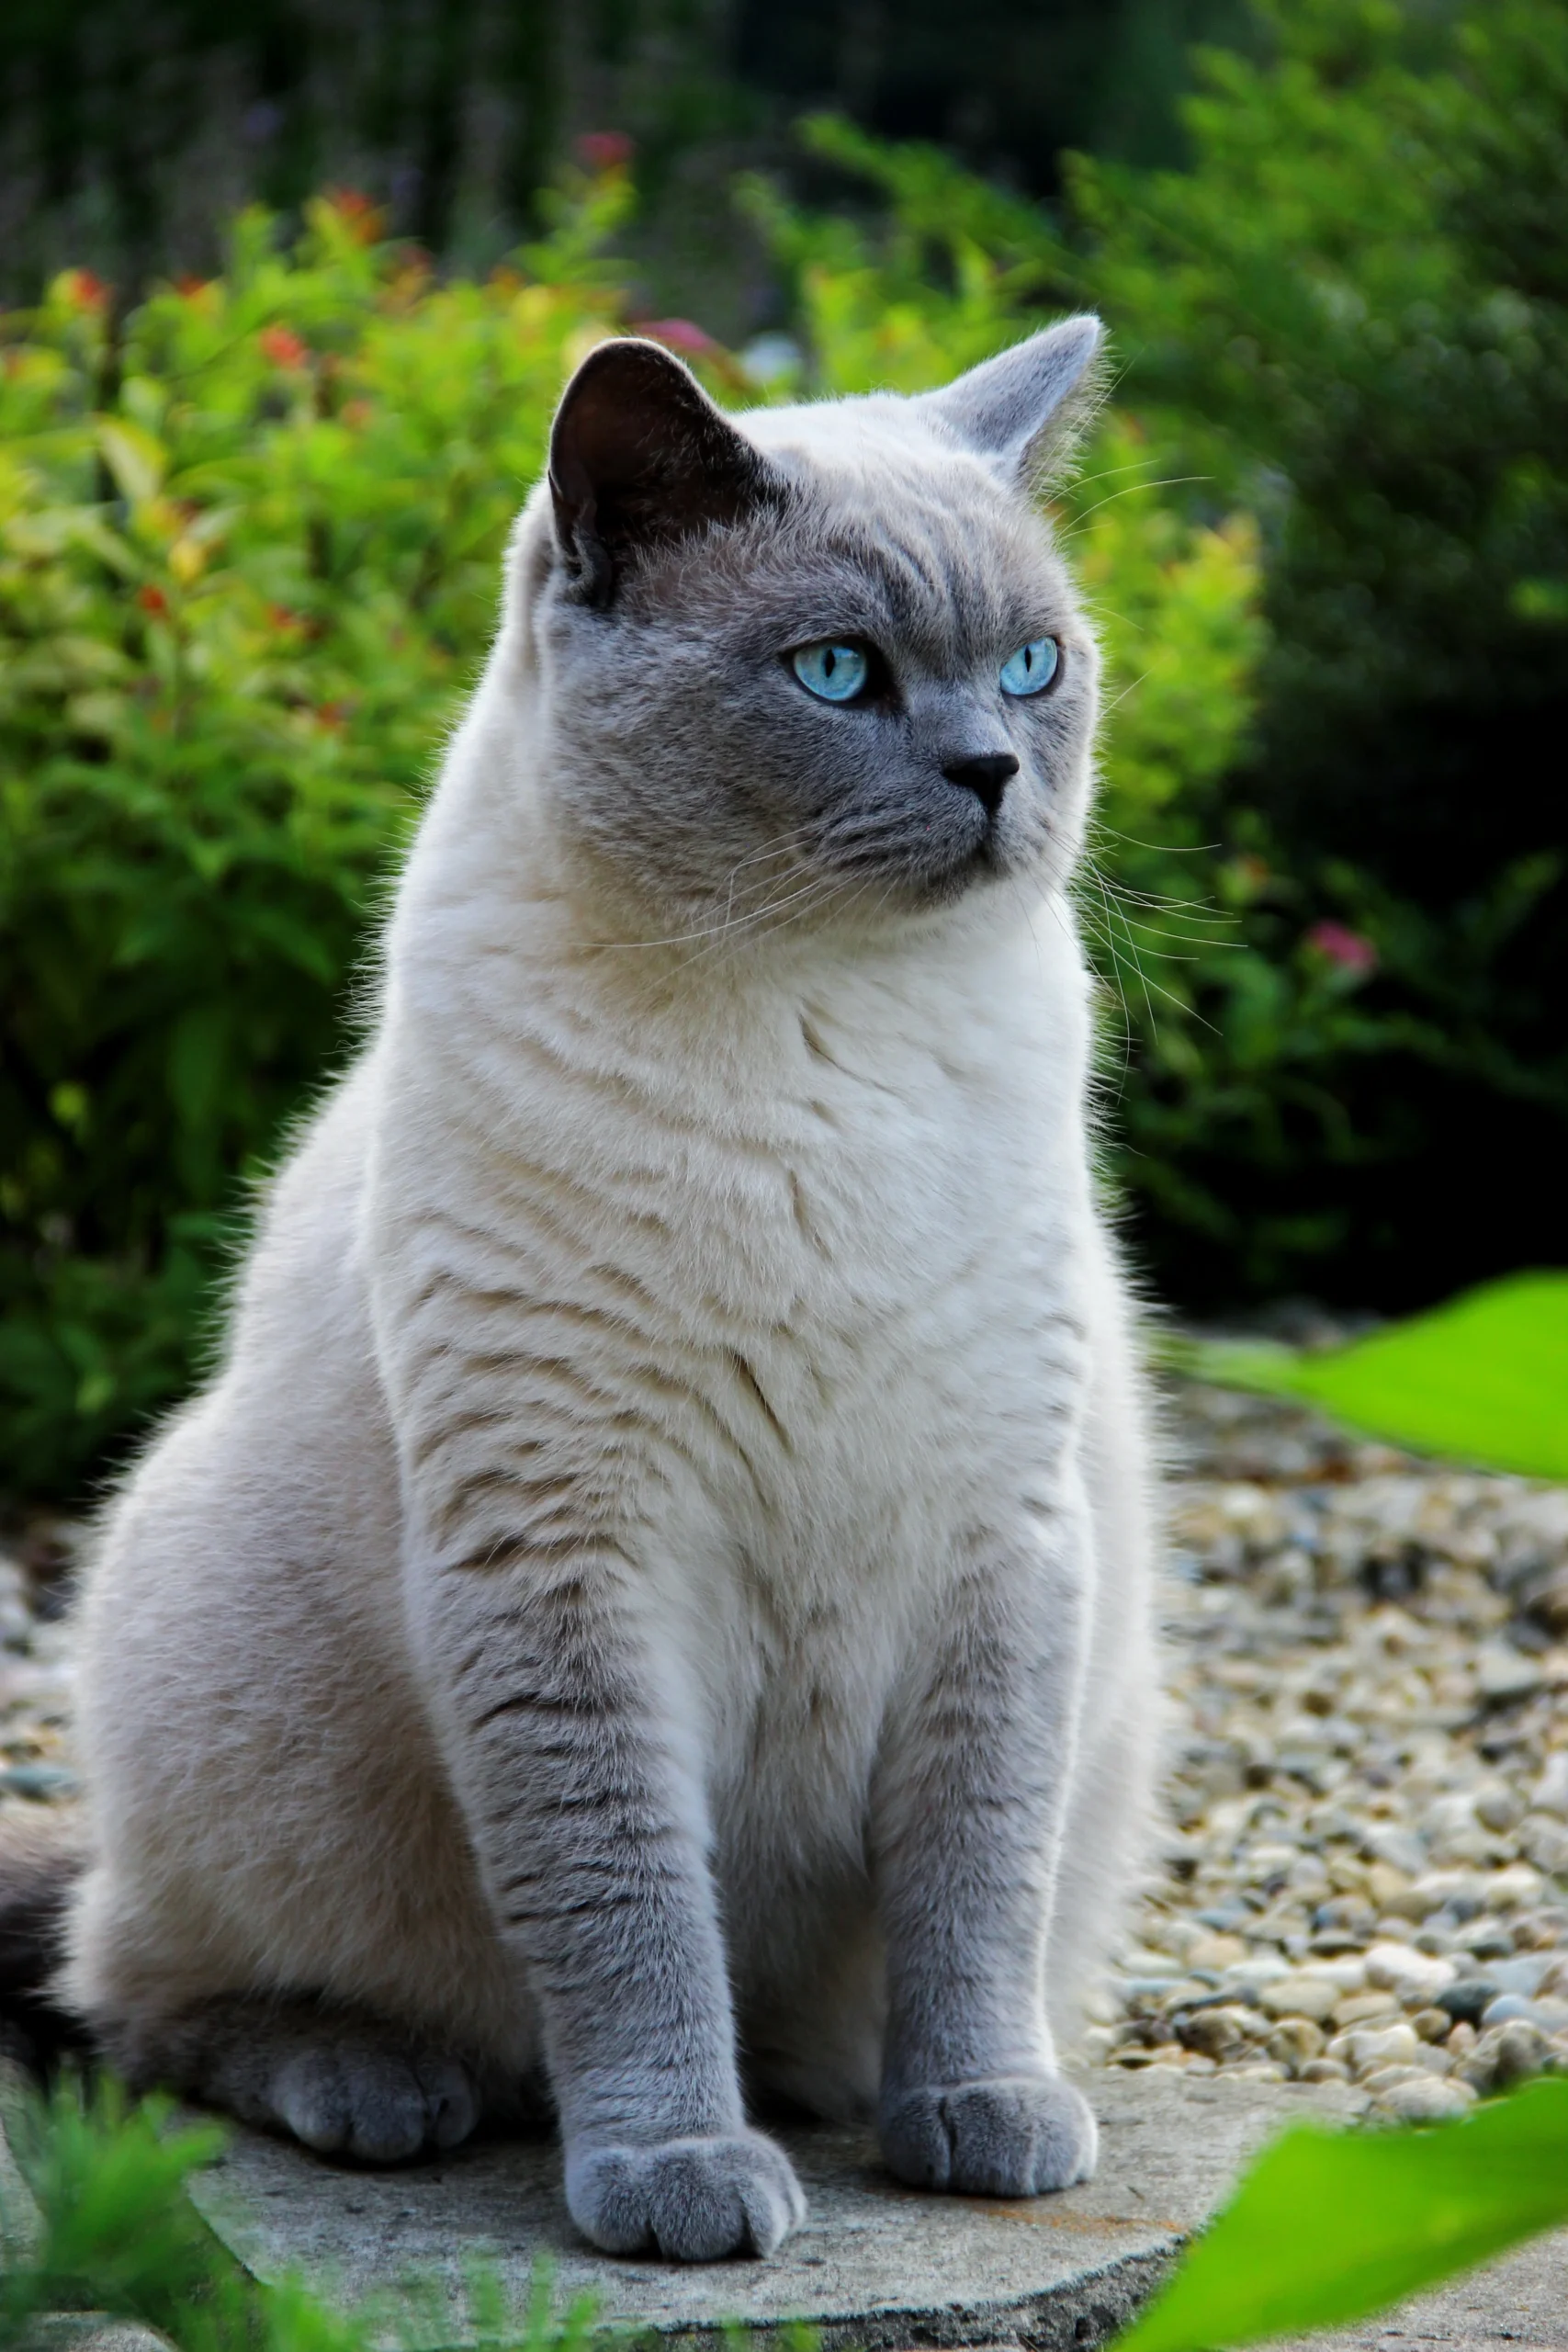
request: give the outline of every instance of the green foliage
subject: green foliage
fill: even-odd
[[[351,989],[377,899],[492,624],[502,542],[522,492],[539,472],[551,406],[572,360],[622,315],[597,247],[628,201],[615,169],[558,208],[551,238],[485,284],[437,284],[354,202],[318,203],[293,253],[259,214],[242,219],[225,278],[154,294],[111,344],[100,288],[69,272],[39,312],[0,322],[0,981],[8,1033],[0,1084],[0,1458],[6,1481],[29,1492],[65,1491],[186,1381],[240,1199],[235,1177],[262,1175],[289,1120],[352,1040]],[[1110,746],[1111,820],[1131,837],[1156,826],[1186,849],[1201,837],[1205,795],[1233,757],[1247,718],[1247,672],[1258,650],[1255,534],[1242,518],[1199,527],[1089,490],[1071,523],[1119,671],[1144,680]],[[888,372],[888,335],[902,336],[901,379],[932,383],[1008,339],[1021,289],[990,250],[1028,215],[963,183],[983,212],[956,294],[875,320],[876,282],[859,292],[851,260],[812,276],[828,382],[852,389]],[[1174,924],[1208,942],[1212,875],[1201,862],[1108,839],[1091,915],[1113,974]],[[1108,426],[1094,462],[1137,479],[1149,462],[1130,426]],[[721,397],[756,397],[737,363],[711,345],[697,359]],[[1169,918],[1146,901],[1164,888],[1178,901]]]
[[[226,277],[155,294],[111,343],[101,288],[69,272],[39,312],[0,320],[0,999],[6,1010],[0,1090],[0,1454],[6,1482],[37,1492],[69,1487],[112,1441],[185,1385],[243,1172],[254,1174],[349,1038],[347,982],[365,949],[367,917],[492,625],[504,532],[540,459],[562,373],[617,314],[593,253],[628,198],[614,172],[582,191],[520,274],[442,288],[399,249],[379,244],[364,207],[320,202],[292,254],[259,214],[241,219]]]
[[[1079,903],[1107,990],[1107,1158],[1146,1262],[1189,1305],[1305,1282],[1397,1303],[1524,1255],[1553,1255],[1568,1071],[1557,1008],[1568,993],[1556,769],[1506,735],[1562,691],[1568,516],[1561,459],[1568,348],[1555,195],[1568,160],[1568,19],[1532,0],[1420,23],[1372,0],[1321,0],[1280,17],[1272,63],[1216,53],[1190,113],[1194,169],[1156,175],[1079,163],[1069,232],[926,147],[891,147],[832,120],[807,128],[818,164],[873,187],[875,216],[812,216],[752,179],[741,198],[792,286],[808,391],[934,386],[1077,300],[1102,305],[1131,366],[1056,512],[1105,639],[1110,684],[1101,820]],[[371,912],[491,627],[506,521],[539,465],[550,407],[570,361],[627,313],[600,244],[626,217],[630,190],[617,164],[556,204],[550,237],[482,285],[436,282],[356,198],[317,204],[294,250],[261,215],[243,217],[224,278],[158,291],[118,329],[96,281],[67,271],[37,312],[0,319],[0,1478],[30,1492],[68,1491],[188,1381],[237,1210],[310,1089],[346,1052]],[[738,363],[694,333],[683,338],[721,398],[757,396]]]
[[[171,2131],[169,2105],[157,2100],[133,2109],[111,2085],[85,2101],[73,2086],[60,2087],[47,2103],[11,2101],[7,2125],[18,2154],[32,2211],[20,2211],[14,2191],[1,2214],[5,2258],[0,2271],[0,2346],[23,2342],[36,2320],[52,2310],[99,2309],[164,2331],[191,2351],[244,2341],[248,2281],[210,2236],[183,2190],[186,2178],[220,2151],[225,2135],[214,2125]]]
[[[596,2329],[592,2297],[580,2297],[560,2313],[547,2267],[536,2268],[525,2310],[518,2312],[495,2272],[478,2264],[466,2279],[461,2309],[437,2281],[411,2278],[401,2293],[345,2312],[328,2305],[297,2279],[268,2288],[257,2283],[206,2226],[185,2188],[189,2177],[219,2154],[227,2134],[216,2124],[175,2129],[171,2103],[160,2098],[131,2105],[112,2082],[99,2081],[89,2092],[65,2082],[46,2100],[11,2098],[6,2121],[25,2183],[27,2209],[0,2178],[0,2352],[35,2341],[37,2322],[52,2312],[89,2311],[154,2328],[183,2352],[369,2352],[390,2344],[411,2352],[430,2345],[468,2340],[486,2352],[581,2352],[613,2340]]]
[[[1252,674],[1268,646],[1256,599],[1259,529],[1244,505],[1184,513],[1169,494],[1190,476],[1166,420],[1142,420],[1118,406],[1108,413],[1055,502],[1060,527],[1100,628],[1109,667],[1100,822],[1079,904],[1107,991],[1108,1160],[1119,1191],[1136,1209],[1138,1247],[1188,1299],[1213,1286],[1268,1292],[1342,1240],[1346,1219],[1330,1199],[1274,1209],[1257,1194],[1277,1170],[1353,1161],[1360,1148],[1343,1110],[1345,1064],[1387,1047],[1393,1024],[1369,1018],[1362,999],[1375,955],[1347,923],[1322,930],[1325,909],[1284,872],[1258,813],[1235,802],[1229,780],[1247,752],[1253,718]],[[876,186],[886,209],[871,222],[805,214],[754,180],[741,197],[792,278],[811,357],[812,390],[853,393],[880,384],[912,392],[937,384],[1061,311],[1063,254],[1038,209],[982,185],[933,148],[884,145],[834,118],[803,126],[812,150]]]
[[[1186,2257],[1169,2286],[1117,2342],[1117,2352],[1206,2352],[1360,2319],[1568,2219],[1568,2084],[1542,2081],[1453,2122],[1417,2132],[1337,2134],[1301,2126],[1284,2134],[1253,2165],[1234,2199]]]
[[[1568,1102],[1568,872],[1556,745],[1568,727],[1568,15],[1555,0],[1503,0],[1438,12],[1376,0],[1259,6],[1267,60],[1212,50],[1187,114],[1191,168],[1155,174],[1082,156],[1072,161],[1066,225],[970,181],[936,150],[887,148],[838,121],[807,127],[814,150],[880,191],[885,218],[867,228],[758,208],[795,277],[824,387],[886,380],[909,390],[1068,303],[1100,308],[1117,338],[1119,435],[1136,430],[1182,511],[1211,526],[1248,514],[1261,536],[1267,626],[1253,724],[1220,774],[1184,786],[1159,846],[1220,844],[1190,893],[1233,915],[1228,955],[1164,938],[1156,912],[1117,948],[1145,969],[1126,980],[1134,1035],[1118,1173],[1139,1212],[1139,1247],[1187,1303],[1301,1284],[1395,1306],[1555,1250]],[[1110,742],[1138,723],[1143,650],[1115,643],[1124,686]],[[1123,474],[1130,537],[1175,526]],[[1182,898],[1165,868],[1137,874],[1117,851],[1117,880]]]
[[[1179,1367],[1219,1384],[1301,1397],[1362,1429],[1405,1445],[1533,1476],[1568,1480],[1568,1272],[1519,1275],[1476,1290],[1436,1310],[1340,1349],[1309,1354],[1277,1346],[1219,1342],[1175,1344],[1170,1352]]]
[[[1249,1213],[1304,1210],[1332,1183],[1348,1210],[1334,1275],[1342,1295],[1424,1300],[1434,1286],[1558,1251],[1560,1170],[1568,1121],[1568,881],[1557,743],[1568,720],[1568,16],[1556,0],[1495,0],[1438,13],[1372,0],[1267,6],[1275,53],[1266,65],[1211,51],[1188,114],[1192,170],[1149,175],[1080,157],[1070,171],[1074,224],[1056,254],[1055,286],[1104,306],[1129,357],[1121,396],[1186,473],[1259,515],[1265,533],[1269,643],[1249,774],[1238,777],[1234,806],[1257,811],[1303,901],[1373,942],[1381,961],[1360,1001],[1377,1033],[1337,1063],[1341,1141],[1296,1126],[1279,1168],[1258,1167]]]

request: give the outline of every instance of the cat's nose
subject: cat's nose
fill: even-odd
[[[950,782],[976,795],[989,818],[996,818],[1008,781],[1018,772],[1020,762],[1011,752],[989,752],[955,758],[944,763],[942,773]]]

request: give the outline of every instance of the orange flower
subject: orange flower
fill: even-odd
[[[340,187],[328,190],[328,200],[353,231],[358,242],[368,244],[376,241],[384,227],[384,217],[381,210],[367,195],[359,190]]]
[[[58,282],[62,294],[68,304],[78,309],[102,309],[107,303],[112,288],[90,269],[78,267],[65,271]]]
[[[278,323],[263,330],[259,338],[260,346],[266,358],[278,368],[296,368],[302,367],[310,358],[309,347],[293,330]]]

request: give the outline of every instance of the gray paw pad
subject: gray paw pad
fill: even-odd
[[[1028,2197],[1068,2187],[1091,2176],[1097,2156],[1097,2127],[1080,2093],[1059,2078],[1044,2075],[1000,2078],[961,2085],[924,2087],[899,2094],[885,2106],[880,2126],[884,2157],[894,2175],[912,2186],[977,2195]]]
[[[667,2260],[710,2261],[739,2255],[769,2256],[805,2216],[805,2200],[786,2156],[761,2134],[747,2132],[729,2137],[677,2140],[644,2149],[620,2146],[573,2148],[568,2154],[566,2181],[569,2208],[578,2227],[593,2245],[612,2254],[656,2253]]]
[[[367,2163],[395,2163],[417,2155],[427,2147],[450,2148],[468,2136],[479,2119],[479,2099],[466,2068],[454,2059],[407,2052],[364,2038],[347,2037],[299,2049],[278,2064],[270,2079],[270,2104],[277,2121],[306,2145],[322,2154],[344,2154]]]

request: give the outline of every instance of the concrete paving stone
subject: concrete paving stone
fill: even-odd
[[[1276,2344],[1272,2352],[1502,2352],[1506,2346],[1546,2352],[1568,2352],[1568,2233],[1554,2233],[1485,2267],[1469,2273],[1439,2290],[1352,2327]]]
[[[437,2282],[451,2302],[423,2316],[412,2344],[457,2346],[473,2339],[463,2312],[462,2279],[476,2256],[491,2264],[519,2307],[541,2256],[550,2265],[560,2301],[594,2294],[603,2324],[705,2347],[736,2321],[767,2343],[785,2323],[803,2320],[818,2331],[826,2352],[1026,2344],[1034,2352],[1103,2343],[1158,2282],[1178,2247],[1223,2197],[1246,2157],[1286,2120],[1306,2114],[1348,2116],[1365,2103],[1341,2086],[1193,2080],[1173,2070],[1164,2081],[1088,2078],[1101,2127],[1101,2159],[1095,2181],[1060,2195],[1021,2202],[931,2196],[902,2188],[882,2169],[867,2133],[811,2128],[782,2132],[807,2191],[808,2220],[772,2260],[686,2267],[597,2256],[578,2238],[563,2206],[558,2147],[551,2141],[481,2143],[419,2168],[379,2174],[329,2165],[282,2142],[243,2132],[194,2188],[208,2222],[260,2280],[295,2272],[335,2301],[354,2305],[396,2289],[409,2273]]]
[[[35,2322],[21,2339],[17,2352],[172,2352],[168,2340],[151,2328],[99,2312],[50,2313]]]

